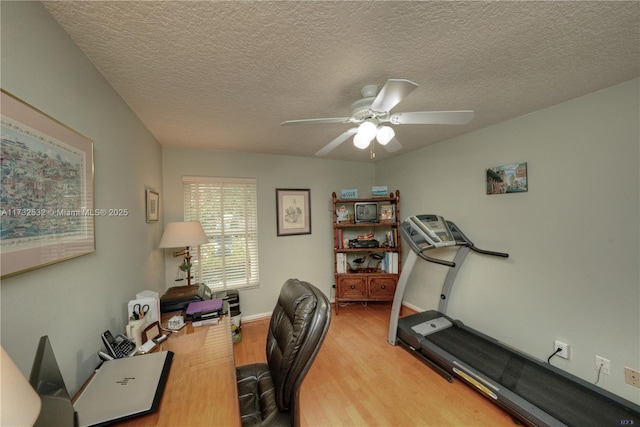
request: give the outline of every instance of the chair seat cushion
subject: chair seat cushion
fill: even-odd
[[[276,403],[275,394],[275,390],[269,367],[266,363],[255,363],[237,367],[236,372],[239,401],[243,427],[264,425],[275,426],[286,426],[290,425],[290,419],[288,414],[279,411]]]

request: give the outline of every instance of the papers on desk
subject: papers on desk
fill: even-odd
[[[148,340],[142,345],[137,349],[140,354],[144,354],[149,352],[155,348],[157,344],[152,340]]]
[[[192,321],[192,326],[195,327],[205,326],[212,325],[218,325],[219,321],[219,319],[218,318],[215,318],[211,319],[196,321]]]

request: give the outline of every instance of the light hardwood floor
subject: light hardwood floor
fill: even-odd
[[[338,317],[333,310],[331,326],[324,343],[302,386],[301,395],[302,425],[327,427],[350,426],[467,426],[487,427],[516,425],[510,416],[460,380],[449,383],[401,347],[388,345],[387,336],[391,303],[369,303],[366,307],[358,302],[341,308]],[[266,319],[242,324],[242,341],[234,346],[236,365],[266,361],[265,348],[268,323]]]

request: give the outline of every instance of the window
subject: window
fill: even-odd
[[[259,285],[258,241],[257,218],[257,189],[256,179],[244,179],[204,177],[183,177],[184,209],[184,221],[200,221],[209,240],[208,244],[201,245],[198,249],[193,251],[192,270],[195,282],[207,284],[213,291],[228,289],[254,287]]]

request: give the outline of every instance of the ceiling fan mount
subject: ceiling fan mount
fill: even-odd
[[[375,113],[371,110],[371,106],[375,97],[370,97],[361,99],[352,104],[351,109],[351,114],[353,119],[352,123],[357,123],[373,117]]]
[[[374,118],[376,113],[371,108],[372,105],[378,93],[378,85],[365,85],[361,91],[363,98],[355,102],[351,106],[351,114],[354,119],[353,123],[358,123],[370,118]]]
[[[412,124],[465,124],[473,119],[474,112],[470,110],[458,111],[431,111],[400,113],[390,114],[390,110],[394,108],[400,101],[418,87],[416,83],[402,79],[389,79],[378,93],[378,85],[365,85],[361,91],[363,98],[351,104],[351,117],[344,117],[292,120],[281,123],[283,126],[303,124],[347,123],[359,125],[344,132],[316,153],[316,156],[326,155],[352,136],[354,136],[354,145],[362,149],[367,148],[371,143],[371,159],[375,158],[373,143],[374,138],[390,152],[398,151],[402,148],[391,127],[380,124],[389,123],[393,125]],[[373,130],[368,122],[374,125]]]

